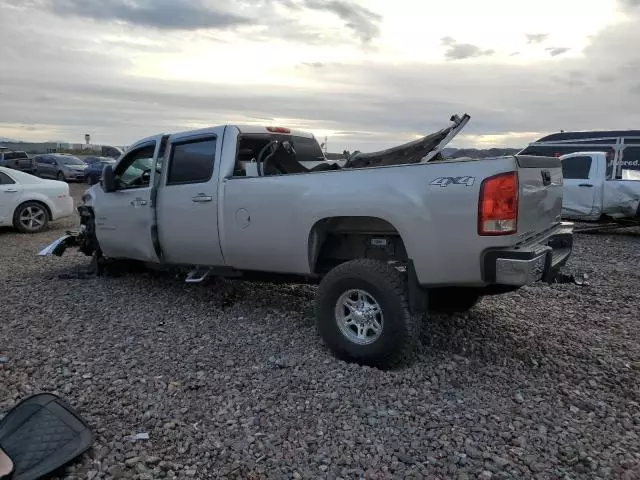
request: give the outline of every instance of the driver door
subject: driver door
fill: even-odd
[[[100,188],[95,203],[96,225],[96,235],[103,253],[106,257],[139,260],[145,262],[160,263],[153,244],[154,209],[152,207],[152,190],[158,169],[162,167],[157,162],[162,136],[160,135],[134,146],[116,165],[114,171],[118,186],[117,191],[106,193]]]

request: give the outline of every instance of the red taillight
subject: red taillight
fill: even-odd
[[[283,127],[266,127],[267,131],[275,133],[281,133],[288,134],[290,133],[290,129]]]
[[[518,177],[516,172],[510,172],[490,177],[484,180],[481,185],[479,202],[478,223],[478,235],[503,235],[512,234],[517,231],[518,189]]]

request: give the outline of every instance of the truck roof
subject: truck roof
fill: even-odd
[[[240,134],[266,134],[275,133],[286,134],[313,139],[316,137],[311,132],[287,127],[264,125],[238,124],[221,124],[197,129],[191,129],[182,131],[168,132],[161,132],[139,139],[130,145],[127,150],[131,149],[154,139],[159,135],[175,135],[194,134],[205,133],[215,128],[222,127],[232,127],[237,129]]]
[[[548,142],[572,140],[579,140],[603,138],[632,137],[640,137],[640,130],[593,130],[589,131],[569,131],[553,133],[545,136],[535,141],[534,143],[541,142]]]

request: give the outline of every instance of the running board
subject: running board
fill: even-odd
[[[206,279],[210,274],[212,269],[209,267],[197,267],[189,272],[185,280],[186,283],[200,283]]]

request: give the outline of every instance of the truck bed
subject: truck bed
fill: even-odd
[[[402,237],[408,256],[414,260],[419,282],[424,285],[485,285],[480,261],[486,248],[512,247],[542,232],[549,231],[559,224],[562,201],[562,176],[559,159],[545,157],[507,156],[480,160],[458,159],[439,162],[327,171],[323,172],[259,177],[232,177],[219,184],[224,201],[219,210],[220,239],[226,264],[242,269],[304,274],[313,274],[313,261],[309,246],[314,230],[325,219],[337,217],[364,217],[383,220]],[[501,236],[483,236],[478,234],[478,203],[482,181],[491,176],[514,171],[518,172],[518,208],[517,233]],[[240,210],[250,221],[250,226],[241,225],[235,217]],[[548,171],[547,186],[541,174]]]

